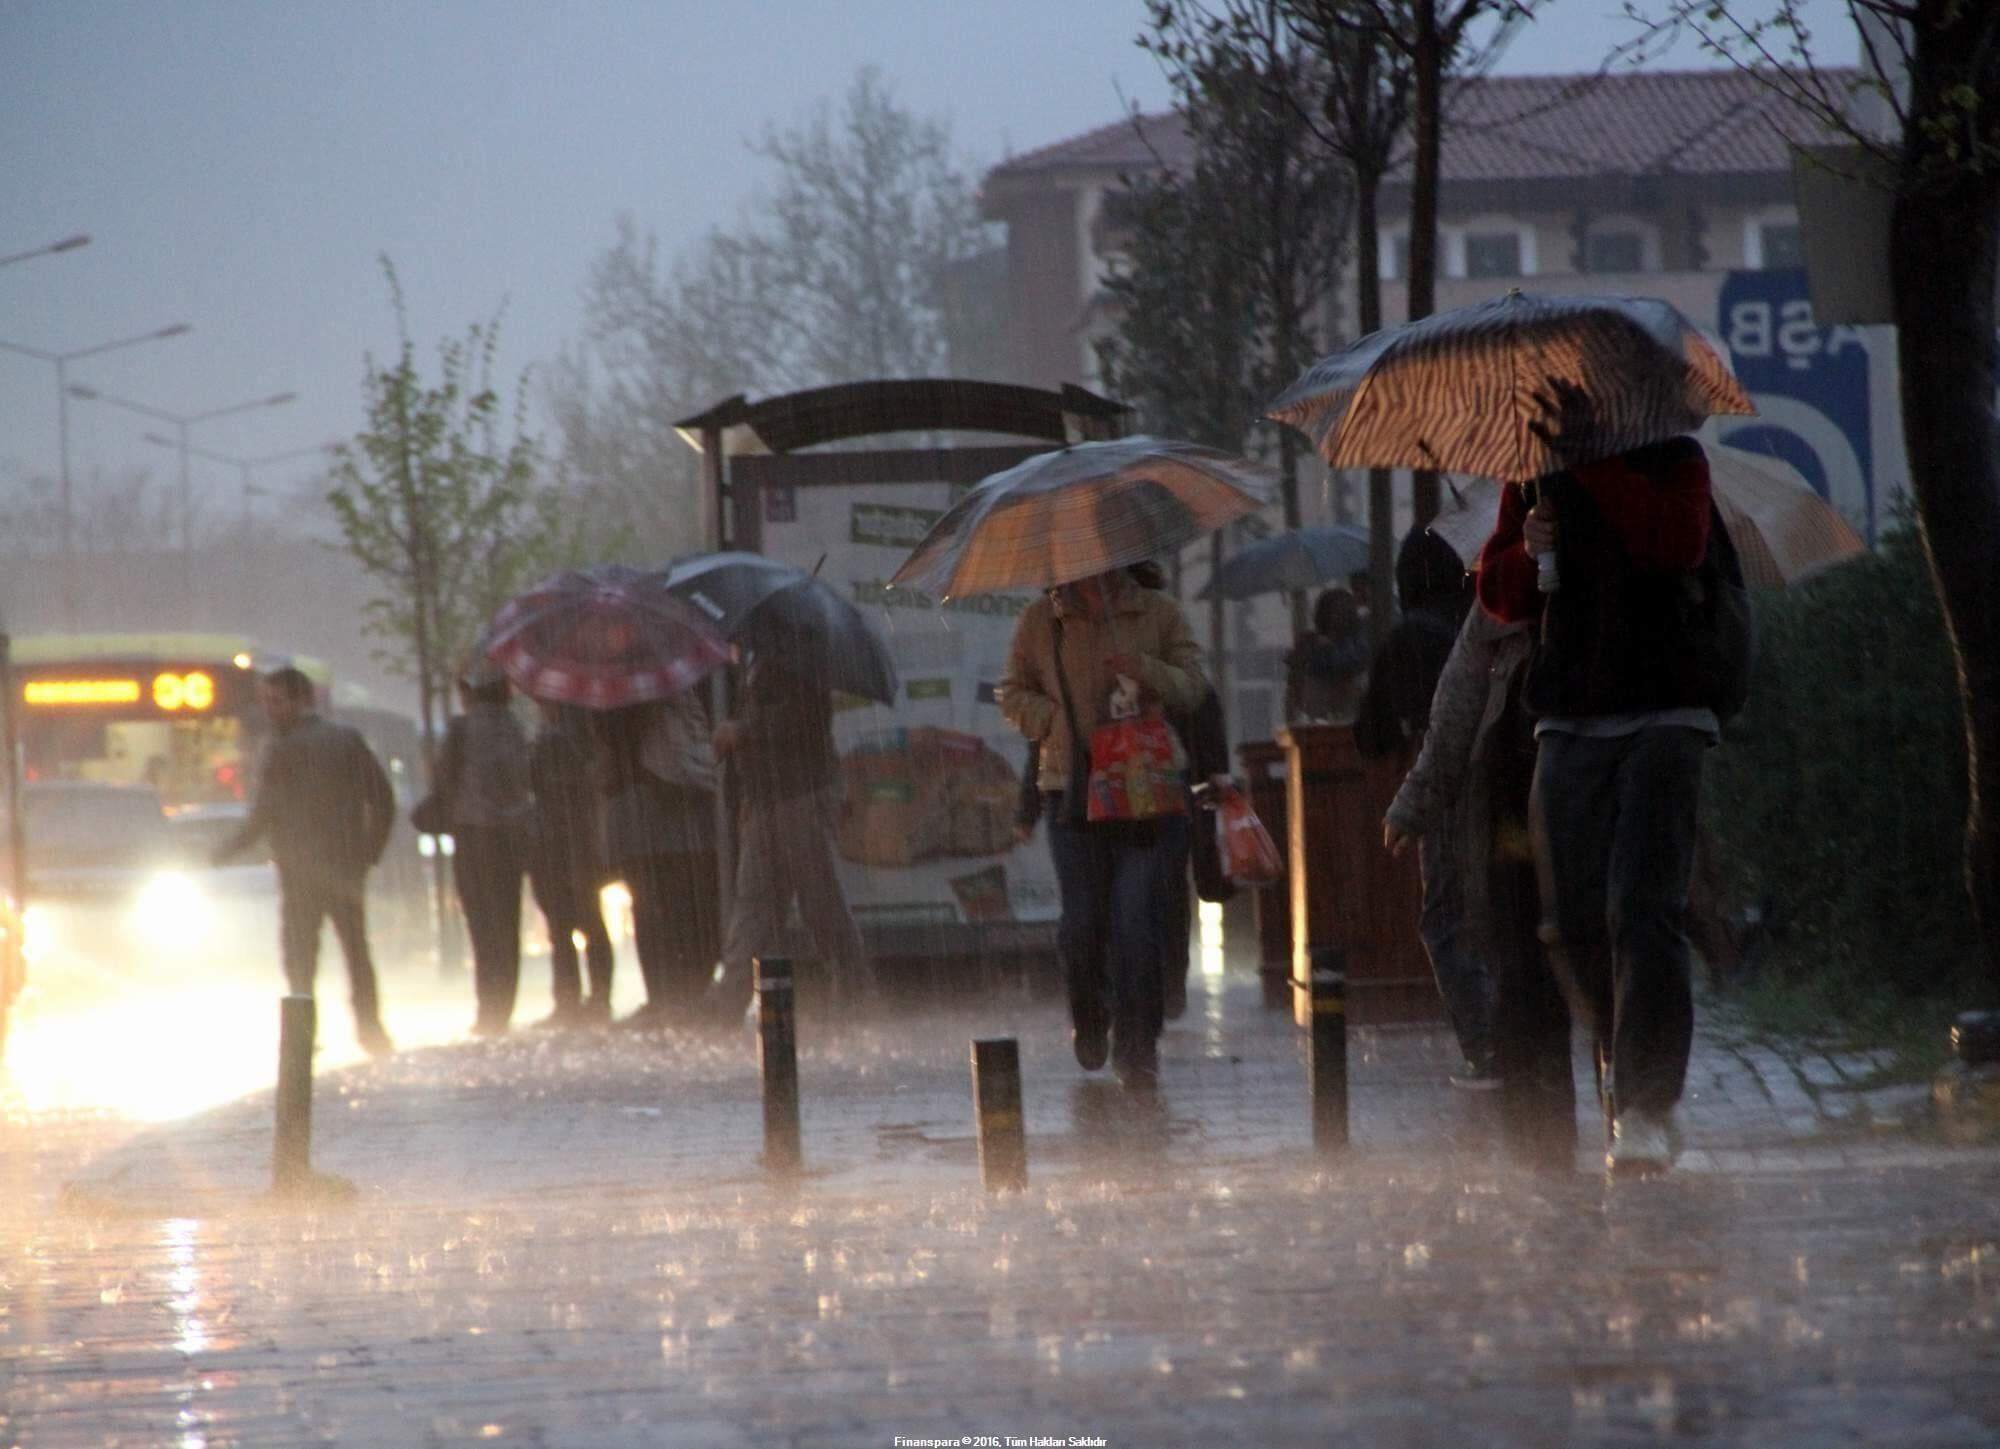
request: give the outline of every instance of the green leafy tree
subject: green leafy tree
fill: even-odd
[[[541,482],[541,446],[524,428],[523,387],[510,409],[492,380],[500,332],[498,317],[439,344],[434,375],[426,377],[409,334],[403,295],[394,268],[383,259],[400,339],[393,362],[386,366],[369,357],[364,380],[367,426],[336,452],[328,499],[346,548],[378,590],[366,607],[366,629],[378,642],[377,659],[416,685],[427,761],[434,766],[437,725],[449,712],[452,676],[498,605],[537,575],[576,559],[585,542],[575,513],[556,489]]]

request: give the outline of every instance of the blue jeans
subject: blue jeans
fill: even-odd
[[[1173,862],[1185,860],[1186,818],[1177,816],[1151,822],[1069,823],[1061,794],[1050,795],[1045,813],[1062,906],[1058,940],[1067,980],[1072,1021],[1079,1031],[1111,1029],[1114,1064],[1121,1067],[1151,1067],[1156,1059],[1156,1040],[1164,1025],[1163,964],[1169,924],[1167,872]]]
[[[1459,875],[1453,823],[1423,836],[1418,844],[1423,896],[1418,929],[1433,968],[1434,975],[1460,1048],[1469,1062],[1482,1065],[1493,1052],[1494,988],[1487,966],[1474,949],[1474,936],[1465,918],[1464,890]]]

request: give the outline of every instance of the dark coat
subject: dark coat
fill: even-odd
[[[260,839],[269,839],[272,856],[285,883],[315,886],[345,894],[358,892],[368,869],[380,859],[395,822],[396,806],[389,778],[358,731],[309,713],[290,729],[272,737],[263,758],[251,813],[238,833],[217,853],[222,857],[236,854]]]

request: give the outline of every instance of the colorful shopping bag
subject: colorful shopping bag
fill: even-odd
[[[1183,774],[1185,756],[1170,724],[1158,715],[1116,720],[1098,727],[1091,735],[1087,819],[1094,822],[1142,820],[1187,813]]]
[[[1225,874],[1233,881],[1246,886],[1259,886],[1273,883],[1283,878],[1284,866],[1275,843],[1247,798],[1231,785],[1215,791],[1215,809],[1218,846]]]

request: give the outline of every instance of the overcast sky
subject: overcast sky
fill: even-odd
[[[1157,67],[1131,43],[1145,18],[1140,0],[349,0],[0,0],[0,256],[87,231],[89,248],[0,267],[0,339],[56,353],[187,321],[189,335],[72,364],[72,377],[172,413],[191,414],[294,389],[297,403],[196,426],[195,443],[236,455],[261,456],[349,435],[359,426],[362,355],[392,349],[395,334],[376,260],[385,251],[398,263],[420,348],[506,305],[504,358],[509,372],[549,358],[579,334],[579,287],[625,211],[674,249],[731,217],[761,179],[743,141],[843,93],[859,66],[879,65],[904,105],[948,117],[967,160],[986,164],[1116,119],[1123,96],[1155,108],[1167,99]],[[54,368],[0,351],[0,483],[57,469]],[[1593,69],[1609,45],[1630,34],[1618,0],[1553,0],[1501,64],[1510,73]],[[171,479],[175,458],[143,438],[159,425],[96,404],[71,405],[72,471],[150,466]],[[1838,0],[1815,0],[1829,61],[1851,61],[1854,50]],[[196,483],[233,509],[236,473],[197,464]],[[259,479],[279,487],[299,480],[295,463]]]

